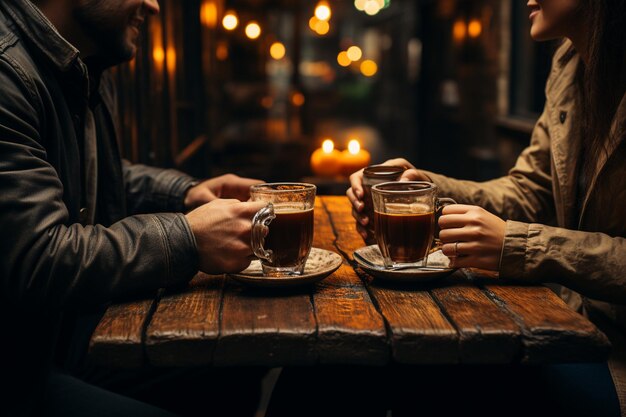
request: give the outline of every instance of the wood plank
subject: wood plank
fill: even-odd
[[[510,312],[511,316],[520,326],[523,332],[522,342],[524,347],[523,362],[536,363],[558,363],[603,361],[607,359],[610,348],[610,343],[604,334],[598,330],[594,324],[584,317],[571,309],[552,291],[545,287],[536,287],[496,285],[487,285],[486,289],[494,301],[500,304]]]
[[[185,366],[210,364],[219,334],[219,315],[224,277],[199,273],[183,291],[162,297],[147,329],[145,343],[147,356],[150,363],[156,366]]]
[[[101,366],[115,368],[138,368],[144,365],[145,360],[143,352],[142,341],[143,330],[156,300],[148,299],[149,300],[134,301],[111,305],[107,310],[96,328],[90,341],[89,352],[89,360]]]
[[[316,360],[315,347],[317,329],[310,294],[311,288],[307,287],[281,290],[277,288],[268,289],[243,287],[233,281],[228,281],[225,287],[221,316],[220,333],[214,356],[214,365],[248,365],[277,366],[313,364]]]
[[[320,363],[366,364],[381,365],[388,362],[390,354],[386,336],[385,322],[377,311],[363,283],[344,257],[344,264],[330,277],[318,284],[313,295],[313,300],[318,327],[317,353]],[[328,211],[325,201],[336,197],[324,197],[316,202],[315,231],[314,245],[338,252],[335,242],[338,237],[334,229],[332,216]]]
[[[374,282],[368,287],[385,319],[389,328],[393,359],[397,362],[412,364],[430,364],[455,363],[459,362],[458,339],[457,331],[444,315],[436,302],[430,294],[427,288],[421,288],[413,286],[402,287],[394,286],[387,287]]]
[[[388,361],[390,355],[384,320],[377,311],[363,283],[344,256],[344,264],[330,277],[318,284],[313,295],[313,301],[318,327],[318,338],[317,349],[319,361],[323,363],[365,364],[381,365]],[[334,228],[333,217],[329,211],[327,201],[342,201],[346,198],[329,197],[325,196],[316,200],[315,230],[314,245],[337,252],[339,251],[335,244],[338,236]]]
[[[394,286],[373,282],[369,275],[357,268],[358,273],[367,285],[367,289],[385,320],[388,328],[388,337],[394,360],[401,363],[421,364],[436,363],[453,363],[459,361],[458,342],[458,335],[455,329],[443,314],[438,305],[428,292],[428,287],[418,286]],[[331,217],[334,230],[337,236],[336,245],[345,256],[352,260],[352,252],[366,244],[358,233],[352,216],[350,203],[346,197],[325,197],[323,201]]]
[[[355,221],[351,214],[351,207],[348,199],[344,196],[328,196],[323,198],[323,202],[327,211],[331,215],[332,221],[332,226],[336,235],[336,242],[337,248],[347,254],[348,259],[352,259],[352,253],[356,250],[366,245],[356,229]]]
[[[447,285],[433,289],[431,293],[459,333],[459,340],[460,362],[465,363],[509,363],[516,362],[521,354],[521,329],[513,320],[510,315],[496,304],[482,291],[473,284],[466,282],[455,282],[454,285]]]

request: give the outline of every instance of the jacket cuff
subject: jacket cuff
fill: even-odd
[[[525,275],[526,253],[528,245],[528,238],[529,224],[510,220],[506,222],[505,236],[500,261],[500,277],[504,278],[521,280],[525,279]]]
[[[165,213],[154,215],[162,228],[162,236],[165,248],[165,252],[167,272],[163,286],[166,287],[188,282],[198,271],[199,262],[198,258],[197,243],[185,216],[180,213]]]
[[[156,179],[155,184],[155,191],[157,195],[167,196],[167,209],[176,212],[185,212],[184,201],[187,191],[192,187],[198,184],[199,180],[176,170],[169,169],[161,172]]]

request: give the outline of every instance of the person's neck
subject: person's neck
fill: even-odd
[[[70,0],[40,0],[33,2],[55,27],[61,36],[71,44],[79,51],[81,58],[84,58],[96,55],[96,46],[84,32],[72,15],[72,6]]]

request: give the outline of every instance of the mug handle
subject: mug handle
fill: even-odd
[[[442,244],[439,238],[439,232],[438,219],[441,213],[441,211],[445,206],[453,204],[458,204],[454,199],[450,198],[435,198],[435,229],[436,231],[434,239],[432,251],[441,249]]]
[[[268,203],[268,205],[257,212],[252,219],[251,241],[251,245],[254,255],[261,259],[263,259],[272,262],[273,254],[273,250],[266,250],[264,247],[266,233],[265,232],[272,220],[276,218],[273,205],[272,203]]]

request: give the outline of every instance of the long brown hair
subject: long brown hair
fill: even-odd
[[[611,134],[612,123],[621,100],[626,90],[626,0],[582,0],[590,35],[586,53],[587,59],[582,69],[581,77],[582,87],[580,96],[582,131],[582,147],[584,154],[582,170],[589,182],[596,167],[596,161],[602,152],[606,152],[609,145],[624,135],[626,126],[618,126],[618,130]]]

